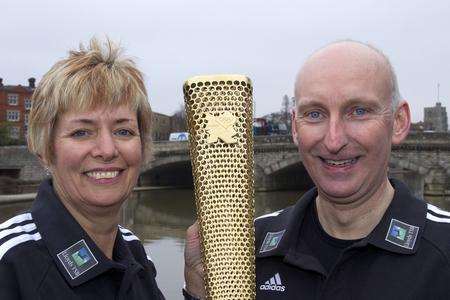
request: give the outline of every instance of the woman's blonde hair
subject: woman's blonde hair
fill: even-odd
[[[58,118],[62,113],[73,110],[78,111],[84,111],[101,106],[116,107],[127,104],[132,110],[136,111],[139,128],[144,159],[148,159],[150,154],[151,128],[151,109],[149,104],[142,73],[138,70],[132,59],[122,56],[123,49],[107,38],[103,43],[93,37],[86,49],[81,43],[79,50],[70,51],[68,57],[59,61],[45,74],[34,92],[32,99],[32,107],[29,117],[28,142],[29,150],[48,162],[53,162],[54,153],[53,148],[53,131]]]

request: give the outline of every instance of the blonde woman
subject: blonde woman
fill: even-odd
[[[28,142],[30,151],[38,156],[43,165],[49,170],[52,176],[41,184],[36,198],[29,212],[16,216],[0,225],[0,294],[2,299],[164,299],[155,281],[156,272],[154,265],[148,258],[140,241],[131,231],[119,226],[119,214],[121,206],[130,194],[137,181],[141,164],[148,157],[151,120],[151,112],[141,73],[132,61],[120,55],[121,49],[108,40],[102,43],[93,38],[88,46],[71,52],[67,58],[59,61],[44,75],[33,96],[33,106],[30,113]]]

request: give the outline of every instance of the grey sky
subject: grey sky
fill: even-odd
[[[440,82],[441,103],[450,111],[450,40],[447,35],[450,28],[450,6],[446,0],[424,1],[413,0],[403,1],[333,1],[255,0],[239,1],[235,0],[221,1],[191,0],[140,1],[90,0],[67,1],[55,0],[28,1],[20,0],[2,0],[0,6],[0,75],[6,84],[27,84],[27,78],[34,76],[39,80],[55,61],[67,55],[67,50],[76,48],[80,42],[87,42],[92,35],[102,36],[107,35],[121,43],[129,56],[134,57],[139,67],[145,74],[152,107],[154,111],[171,114],[183,103],[182,88],[183,81],[193,75],[217,73],[240,73],[248,75],[254,83],[254,97],[258,116],[281,109],[282,95],[287,94],[292,95],[294,78],[300,66],[312,51],[334,40],[350,38],[372,43],[388,55],[396,69],[402,94],[411,104],[414,121],[423,120],[423,106],[433,106],[437,99],[437,83]]]

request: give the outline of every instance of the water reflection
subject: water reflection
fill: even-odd
[[[16,215],[26,211],[31,207],[32,201],[29,201],[25,202],[10,204],[4,204],[0,205],[0,223],[1,223],[10,218]]]

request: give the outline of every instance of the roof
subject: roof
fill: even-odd
[[[34,88],[30,88],[29,86],[15,85],[2,85],[4,86],[0,86],[0,91],[15,92],[27,92],[32,93],[34,90]]]

